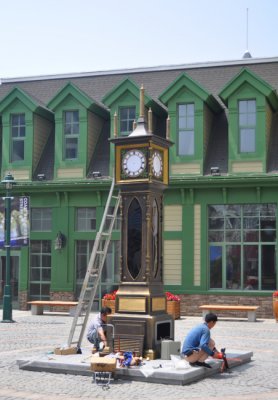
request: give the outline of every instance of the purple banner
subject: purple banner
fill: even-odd
[[[25,196],[19,197],[13,197],[11,200],[11,218],[10,239],[10,243],[11,247],[20,247],[29,245],[30,224],[29,217],[30,213],[29,206],[29,197]],[[5,204],[4,199],[0,203],[0,247],[4,248],[5,244]]]

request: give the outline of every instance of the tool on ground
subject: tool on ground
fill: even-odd
[[[221,351],[223,362],[221,366],[221,373],[226,372],[231,372],[227,370],[229,370],[228,360],[227,362],[226,353],[226,349],[224,348],[222,348]]]

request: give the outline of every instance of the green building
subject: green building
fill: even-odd
[[[128,135],[133,129],[133,123],[139,116],[139,88],[144,85],[146,122],[152,110],[152,131],[157,135],[165,137],[167,131],[174,144],[170,150],[170,183],[164,197],[164,277],[165,289],[182,296],[182,314],[200,315],[199,304],[222,302],[259,305],[258,317],[272,317],[272,293],[277,287],[277,236],[276,231],[278,188],[278,58],[260,59],[246,58],[235,61],[87,73],[7,79],[2,79],[0,87],[0,141],[1,179],[10,171],[17,182],[12,191],[13,196],[29,196],[31,208],[30,219],[30,246],[11,249],[12,283],[14,307],[27,309],[27,301],[36,299],[71,300],[78,297],[96,234],[100,225],[113,173],[114,161],[114,146],[107,140],[115,134]],[[118,222],[114,230],[94,308],[99,308],[101,295],[116,288],[119,281],[119,251],[120,231]],[[6,251],[3,246],[0,250],[0,299],[2,299],[5,276]],[[64,245],[58,250],[56,240],[61,233]],[[6,195],[3,186],[0,194]]]

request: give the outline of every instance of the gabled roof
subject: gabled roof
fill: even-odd
[[[56,94],[49,102],[47,106],[51,109],[55,111],[58,106],[64,101],[66,97],[71,96],[78,100],[79,103],[85,108],[90,110],[103,117],[108,118],[108,113],[106,109],[90,97],[76,86],[69,81],[65,86],[60,89]]]
[[[273,87],[247,68],[244,68],[235,76],[228,82],[219,94],[224,103],[227,105],[228,99],[235,91],[245,83],[247,83],[265,96],[269,101],[274,110],[278,110],[278,99],[277,94]]]
[[[17,87],[15,87],[4,97],[0,103],[0,113],[2,113],[16,100],[17,100],[24,104],[32,113],[36,113],[39,114],[44,117],[49,119],[53,119],[53,113],[45,107],[41,106],[38,101],[24,91]]]
[[[167,105],[172,98],[179,92],[184,88],[188,89],[198,97],[204,102],[215,112],[219,112],[222,108],[214,96],[210,94],[204,89],[195,81],[191,78],[185,73],[183,73],[175,79],[173,83],[168,86],[159,97],[162,102]]]
[[[105,104],[110,108],[120,97],[125,95],[126,91],[130,93],[139,101],[140,88],[134,81],[129,78],[127,78],[111,89],[102,99],[103,103]],[[154,111],[159,114],[165,114],[165,110],[161,108],[161,106],[156,102],[145,92],[144,97],[144,103],[146,107],[150,108]]]

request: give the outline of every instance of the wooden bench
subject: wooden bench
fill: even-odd
[[[203,310],[203,318],[208,312],[217,311],[232,311],[243,312],[247,312],[249,322],[255,322],[256,320],[256,310],[260,307],[258,306],[253,306],[233,305],[226,305],[220,304],[222,305],[213,304],[210,304],[206,305],[202,305],[198,307]]]
[[[76,308],[78,302],[72,301],[42,301],[38,300],[36,301],[30,301],[27,303],[31,305],[31,314],[34,315],[42,315],[44,310],[44,307],[50,307],[50,308],[54,307],[65,308],[69,310],[69,315],[74,316]]]

